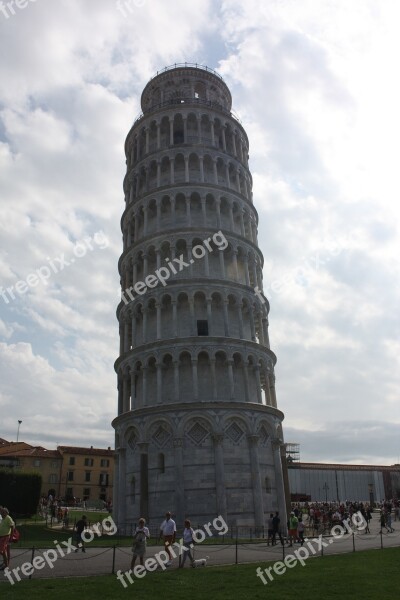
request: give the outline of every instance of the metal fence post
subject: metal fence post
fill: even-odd
[[[35,548],[33,545],[32,549],[31,560],[31,564],[33,564],[33,561],[35,552]],[[29,576],[29,580],[33,578],[32,577],[33,573],[32,572]]]
[[[238,529],[236,526],[236,536],[235,553],[235,563],[237,566],[238,562]]]
[[[116,573],[115,572],[115,558],[116,550],[116,546],[114,543],[113,547],[113,551],[112,564],[112,574]]]

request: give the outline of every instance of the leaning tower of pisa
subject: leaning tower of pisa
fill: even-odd
[[[120,353],[115,365],[118,381],[118,415],[113,422],[116,434],[114,515],[121,528],[128,527],[142,515],[156,525],[167,509],[172,511],[180,525],[186,516],[200,525],[221,514],[230,525],[263,526],[268,512],[278,509],[285,523],[285,503],[281,456],[283,413],[277,408],[274,380],[275,354],[270,350],[268,334],[269,303],[262,293],[263,258],[257,243],[258,216],[252,200],[252,179],[248,164],[249,144],[245,129],[231,111],[231,93],[220,75],[204,66],[186,64],[165,68],[147,83],[141,97],[142,114],[136,119],[125,141],[127,171],[124,180],[125,206],[121,221],[124,248],[118,264],[123,295],[117,311],[120,334]]]

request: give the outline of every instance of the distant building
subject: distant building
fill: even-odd
[[[305,463],[288,462],[288,469],[289,483],[292,501],[335,501],[344,502],[348,500],[366,501],[371,503],[378,502],[384,499],[400,498],[400,465],[386,466],[366,465]]]
[[[40,446],[32,446],[24,442],[8,442],[0,438],[0,467],[13,468],[26,472],[36,472],[41,474],[42,478],[42,483],[41,494],[47,496],[50,492],[53,495],[59,495],[60,491],[62,456],[58,450],[49,450]]]
[[[40,446],[32,446],[24,442],[9,442],[0,437],[0,468],[12,468],[27,472],[39,472],[42,477],[42,485],[41,494],[46,497],[50,494],[54,497],[60,497],[69,500],[76,499],[93,502],[106,501],[112,500],[114,471],[114,451],[109,447],[105,449],[90,447],[58,446],[57,450],[49,450]]]
[[[58,446],[58,450],[62,456],[61,489],[60,495],[68,500],[74,498],[78,498],[85,501],[112,501],[114,469],[114,451],[109,447],[105,449],[90,447],[91,448],[68,446]]]

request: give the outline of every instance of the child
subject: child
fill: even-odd
[[[183,551],[183,556],[180,568],[183,568],[187,557],[188,555],[192,565],[193,566],[194,559],[192,554],[193,538],[193,529],[191,528],[191,524],[190,520],[185,520],[184,523],[185,526],[183,534],[183,545],[188,549]]]
[[[146,540],[150,538],[149,529],[145,525],[145,519],[140,517],[138,526],[135,531],[133,538],[134,542],[133,549],[133,555],[131,563],[131,570],[133,570],[135,565],[136,559],[138,556],[142,566],[144,562],[144,556],[146,552]]]

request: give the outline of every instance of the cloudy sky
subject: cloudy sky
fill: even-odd
[[[20,439],[52,448],[57,444],[114,445],[111,421],[117,413],[116,378],[113,367],[119,349],[115,311],[118,299],[117,261],[122,249],[119,222],[123,207],[124,139],[139,109],[140,92],[150,77],[167,64],[188,61],[207,65],[221,73],[233,93],[233,106],[249,135],[255,204],[260,216],[259,241],[265,258],[264,283],[271,304],[270,340],[279,361],[276,369],[278,402],[285,415],[285,440],[301,443],[301,460],[385,464],[400,462],[399,363],[399,228],[398,157],[400,89],[398,75],[400,4],[395,0],[240,0],[204,0],[192,3],[182,0],[28,0],[12,10],[0,2],[0,286],[0,437],[15,441],[18,419],[22,419]],[[5,289],[21,281],[13,299]]]

